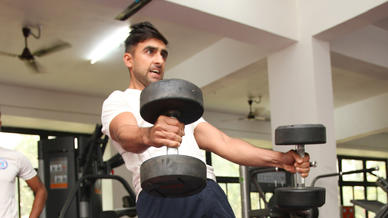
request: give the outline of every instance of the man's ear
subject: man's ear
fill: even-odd
[[[132,68],[133,66],[133,57],[130,53],[126,52],[125,54],[124,52],[123,60],[125,64],[128,68]]]

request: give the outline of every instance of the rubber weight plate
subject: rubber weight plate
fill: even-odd
[[[290,145],[321,144],[326,143],[326,127],[321,124],[300,124],[296,125],[281,126],[275,129],[275,145]]]
[[[204,110],[203,107],[203,98],[201,90],[195,85],[187,81],[179,79],[167,79],[152,83],[141,92],[140,99],[140,113],[143,119],[150,123],[155,123],[157,119],[160,115],[167,115],[171,111],[179,111],[179,116],[175,117],[185,124],[189,124],[199,119],[202,115]]]
[[[295,210],[307,210],[313,208],[322,206],[325,202],[325,189],[320,187],[283,187],[275,189],[274,194],[276,205],[280,208]]]
[[[196,158],[184,155],[164,155],[149,159],[142,164],[140,171],[141,187],[151,195],[163,197],[181,197],[193,195],[201,191],[206,185],[206,165],[200,160]]]

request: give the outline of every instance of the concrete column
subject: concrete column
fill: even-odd
[[[272,135],[275,128],[281,125],[312,123],[320,123],[326,126],[327,136],[327,143],[320,145],[306,145],[306,152],[310,153],[311,161],[318,161],[318,167],[311,170],[310,175],[306,180],[306,185],[310,185],[313,178],[322,174],[333,173],[337,171],[336,164],[336,147],[334,123],[334,112],[329,43],[315,39],[310,36],[302,36],[299,42],[268,57],[268,66],[271,108],[271,117]],[[320,210],[320,217],[326,217],[328,218],[339,217],[338,178],[330,178],[319,180],[315,186],[326,187],[326,203]],[[284,151],[295,148],[295,146],[274,146],[274,149]]]

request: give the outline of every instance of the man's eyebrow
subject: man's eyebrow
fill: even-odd
[[[149,50],[150,49],[154,50],[157,48],[153,46],[148,45],[150,46],[143,47],[145,48],[142,50]]]

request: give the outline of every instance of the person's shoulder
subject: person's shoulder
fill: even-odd
[[[124,91],[120,90],[116,90],[114,91],[107,97],[110,98],[113,96],[119,96],[124,94],[125,90]]]
[[[129,88],[123,91],[121,90],[116,90],[111,93],[108,98],[108,99],[113,98],[122,98],[134,95],[139,95],[141,92],[141,90],[133,89],[129,89]]]
[[[20,155],[21,153],[13,149],[5,148],[7,147],[1,147],[0,145],[0,152],[2,153],[6,153],[11,154]]]
[[[135,102],[137,102],[140,97],[141,90],[129,89],[127,89],[123,91],[113,91],[107,99],[106,98],[103,104],[103,110],[105,110],[109,108],[120,106],[124,106],[126,107],[129,105],[127,104],[132,104]]]
[[[117,90],[115,91],[114,91],[104,100],[104,104],[112,101],[119,100],[125,97],[124,96],[125,91]]]
[[[4,154],[4,156],[7,156],[8,158],[15,159],[19,160],[25,158],[25,155],[23,153],[13,149],[3,148],[5,147],[0,147],[0,152]]]
[[[127,89],[122,93],[125,95],[139,95],[141,94],[141,90],[137,89],[133,89],[129,88]]]
[[[18,159],[26,159],[27,158],[23,153],[16,150],[13,150],[14,155],[18,157]]]
[[[12,150],[4,146],[1,146],[0,144],[0,152],[3,152],[1,153],[6,152],[12,151]]]

